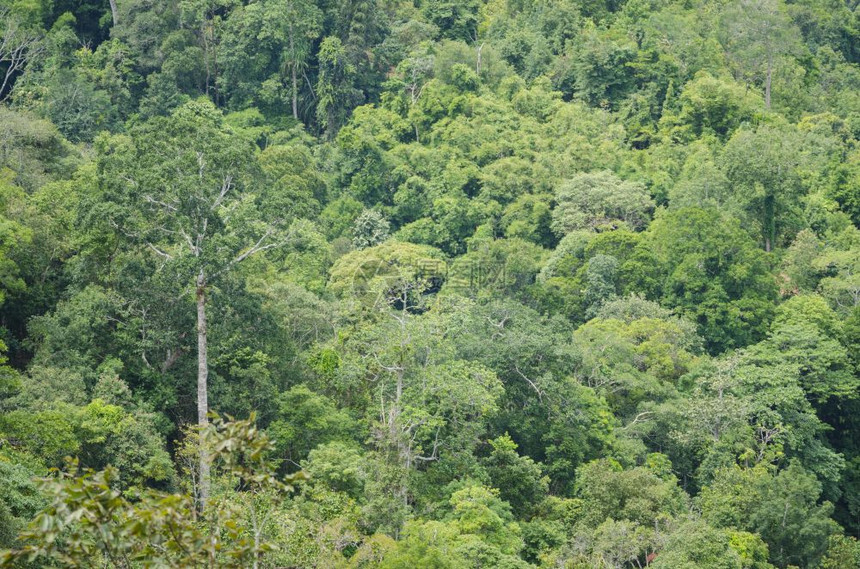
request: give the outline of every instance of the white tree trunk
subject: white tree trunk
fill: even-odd
[[[291,96],[292,106],[292,111],[294,119],[298,119],[297,104],[297,70],[298,64],[296,57],[294,42],[294,32],[292,23],[289,24],[289,38],[292,62],[291,60],[291,76],[292,82],[291,86],[292,90]]]
[[[112,21],[114,26],[116,26],[118,22],[118,10],[116,0],[109,0],[111,12],[112,14]]]
[[[201,437],[199,449],[199,500],[198,509],[202,511],[209,496],[210,478],[210,468],[208,452],[202,439],[203,430],[208,424],[208,365],[207,342],[207,326],[205,306],[206,302],[206,285],[205,274],[202,269],[198,276],[196,285],[197,317],[198,347],[197,407],[198,415],[198,423],[201,433]]]

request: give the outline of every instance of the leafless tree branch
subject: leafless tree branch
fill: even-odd
[[[2,83],[0,83],[0,102],[6,100],[11,94],[10,84],[14,75],[22,70],[31,59],[39,54],[43,49],[41,36],[33,31],[23,28],[18,20],[12,16],[8,8],[0,8],[0,46],[0,64],[4,64],[6,68],[2,73]]]

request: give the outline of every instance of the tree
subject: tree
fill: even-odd
[[[78,474],[77,463],[71,461],[65,469],[42,481],[42,489],[50,502],[21,537],[21,546],[0,555],[0,567],[17,567],[20,562],[40,560],[82,567],[95,567],[107,564],[116,567],[132,567],[139,563],[172,566],[191,566],[202,565],[227,568],[259,567],[264,554],[272,549],[272,545],[261,538],[262,519],[253,516],[247,520],[241,510],[222,503],[211,516],[209,527],[200,525],[194,510],[195,496],[149,491],[132,502],[117,487],[118,470],[112,467],[97,471],[86,469]],[[212,456],[225,475],[241,488],[240,493],[252,498],[268,492],[280,498],[293,489],[292,485],[305,478],[302,473],[288,477],[284,483],[275,477],[272,465],[265,460],[265,453],[272,447],[268,438],[256,428],[253,417],[245,421],[217,422],[205,432],[205,444],[212,447]]]
[[[10,9],[4,6],[0,6],[0,73],[2,77],[0,84],[0,102],[6,101],[11,94],[13,80],[26,66],[29,61],[37,57],[42,49],[42,36],[34,30],[29,29]]]
[[[601,459],[585,464],[578,469],[576,488],[577,496],[584,501],[582,524],[595,528],[608,518],[632,521],[652,528],[656,521],[679,514],[684,511],[687,499],[673,475],[661,476],[659,472],[647,467],[638,467],[627,470],[623,469],[619,463],[610,459]]]
[[[218,89],[219,77],[218,49],[223,37],[223,27],[224,17],[235,4],[235,0],[179,0],[179,8],[181,20],[194,31],[198,45],[202,50],[202,58],[205,71],[205,93],[218,103],[219,99],[219,93]]]
[[[0,477],[4,482],[3,487],[0,491],[0,549],[13,547],[18,534],[25,529],[28,522],[38,514],[45,504],[44,499],[40,492],[35,478],[44,473],[32,464],[32,457],[22,453],[0,455]]]
[[[582,566],[599,566],[622,567],[626,564],[634,564],[655,550],[659,542],[658,537],[686,508],[687,497],[673,476],[648,467],[641,467],[625,470],[613,459],[600,459],[581,466],[577,471],[576,492],[582,504],[575,537],[564,551],[566,558],[584,562]]]
[[[574,230],[587,228],[598,230],[603,226],[610,226],[614,223],[624,222],[634,229],[641,229],[647,222],[654,205],[644,186],[635,182],[623,181],[611,172],[580,173],[562,184],[556,192],[557,205],[553,213],[552,227],[558,235],[562,236]]]
[[[725,38],[723,43],[741,70],[741,75],[748,80],[764,83],[765,100],[765,109],[770,109],[772,81],[779,57],[790,54],[796,50],[799,42],[798,31],[792,25],[784,8],[779,0],[738,0],[727,9],[723,17]]]
[[[840,311],[847,313],[860,304],[860,241],[860,232],[854,226],[849,226],[841,232],[833,236],[825,248],[812,262],[812,268],[824,276],[820,280],[818,288],[821,294],[831,302]]]
[[[18,106],[30,109],[51,120],[66,137],[75,142],[82,141],[91,142],[100,130],[115,130],[118,125],[132,110],[132,93],[142,81],[136,72],[134,58],[129,47],[118,40],[103,42],[95,49],[80,47],[75,32],[75,20],[67,13],[57,21],[43,41],[43,54],[32,62],[17,81],[13,99]]]
[[[584,27],[573,41],[568,42],[565,56],[557,60],[555,76],[557,88],[569,96],[572,92],[592,106],[611,107],[616,106],[629,91],[633,83],[628,67],[634,59],[636,54],[635,45],[626,37],[613,37],[613,33],[601,30],[592,24]]]
[[[806,141],[796,129],[790,126],[781,127],[764,125],[754,130],[738,130],[726,145],[721,158],[721,165],[728,181],[734,188],[734,199],[750,216],[760,229],[765,251],[769,251],[778,245],[777,239],[797,225],[799,202],[803,189],[799,169],[807,164],[806,153],[813,152],[812,141]]]
[[[68,70],[61,70],[45,77],[47,91],[39,109],[42,115],[51,120],[71,142],[92,141],[98,133],[104,130],[113,130],[118,122],[116,111],[105,91],[98,89],[87,78]]]
[[[777,292],[775,283],[763,253],[757,249],[736,220],[727,219],[715,210],[685,208],[666,212],[651,224],[647,237],[654,256],[667,270],[667,277],[662,286],[664,302],[695,321],[709,351],[719,352],[731,347],[743,346],[763,338],[770,318],[771,304]]]
[[[808,293],[816,290],[821,275],[820,270],[814,264],[821,256],[825,245],[812,230],[804,229],[798,233],[792,243],[785,252],[782,264],[783,271],[790,280],[790,285],[793,290],[799,293]]]
[[[365,210],[355,221],[353,232],[353,245],[358,249],[362,249],[380,244],[386,240],[389,236],[390,225],[387,219],[377,211],[373,210]]]
[[[841,210],[849,215],[856,225],[860,222],[860,194],[857,189],[860,178],[860,154],[855,151],[848,155],[843,162],[835,168],[828,190],[828,195],[838,202]]]
[[[136,128],[127,136],[101,139],[98,144],[100,173],[99,182],[103,203],[99,205],[108,216],[110,224],[134,246],[148,250],[159,262],[159,270],[172,275],[185,294],[191,287],[196,298],[198,371],[197,388],[197,421],[202,428],[208,423],[208,333],[206,307],[209,288],[245,260],[261,252],[284,245],[291,237],[286,225],[285,212],[279,205],[277,195],[268,194],[255,186],[255,154],[252,145],[224,125],[221,114],[209,103],[191,102],[176,110],[170,118],[156,118]],[[199,500],[201,507],[208,497],[208,461],[205,448],[201,447],[200,461],[201,493]]]
[[[322,30],[322,11],[312,2],[305,0],[269,0],[235,8],[227,19],[223,41],[218,49],[223,66],[223,86],[233,105],[246,105],[248,99],[270,104],[289,102],[294,120],[299,118],[299,98],[300,86],[307,81],[305,73],[312,53],[312,47]],[[281,104],[274,104],[275,112],[280,112]],[[253,58],[247,57],[249,52],[255,54]]]
[[[10,169],[13,175],[12,179],[6,180],[6,174],[2,174],[3,184],[13,183],[29,192],[33,192],[48,182],[70,177],[78,164],[78,153],[50,121],[38,117],[33,113],[13,110],[5,107],[0,107],[0,163],[3,169]]]
[[[350,60],[356,71],[356,86],[365,97],[372,98],[372,94],[377,91],[376,83],[382,79],[380,75],[382,68],[375,59],[375,54],[379,44],[385,39],[388,25],[388,13],[377,0],[344,0],[337,5],[335,28]]]
[[[319,36],[319,21],[321,17],[321,12],[312,2],[293,0],[286,4],[287,12],[282,20],[287,22],[288,42],[289,48],[288,57],[285,63],[290,68],[291,88],[291,97],[293,117],[298,119],[298,74],[307,64],[307,60],[311,53],[311,42]]]
[[[2,178],[0,178],[0,305],[6,302],[9,295],[25,291],[26,285],[21,276],[21,270],[15,258],[16,249],[26,246],[32,239],[32,233],[28,228],[15,221],[14,217],[10,219],[12,212],[7,209],[14,200],[15,188],[10,186],[4,187]]]
[[[849,353],[840,341],[842,334],[841,326],[834,312],[820,296],[796,296],[779,307],[776,318],[772,325],[768,339],[750,348],[746,355],[747,359],[759,365],[780,365],[794,368],[800,384],[812,400],[820,405],[830,399],[844,401],[857,397],[860,382],[855,375]]]
[[[488,442],[492,449],[488,457],[482,460],[482,464],[486,470],[492,483],[492,487],[499,489],[499,497],[510,504],[514,512],[521,514],[537,509],[548,492],[549,478],[542,475],[541,465],[527,456],[520,456],[517,452],[517,444],[506,434]]]
[[[616,283],[617,275],[618,261],[614,256],[598,254],[588,260],[585,276],[586,280],[585,301],[587,305],[586,318],[595,315],[602,305],[606,302],[613,299],[617,294],[617,287]]]
[[[112,22],[115,27],[118,23],[118,9],[116,0],[109,0],[110,10],[111,10]]]
[[[18,373],[8,365],[8,359],[6,355],[7,348],[5,344],[0,342],[0,410],[4,409],[8,406],[6,400],[16,394],[20,388],[20,378]]]
[[[752,514],[750,521],[753,527],[769,545],[772,559],[780,567],[792,564],[809,566],[818,561],[826,550],[828,539],[836,530],[836,524],[829,518],[833,506],[828,502],[819,505],[820,485],[813,475],[805,472],[798,464],[794,463],[771,480],[763,490],[758,506]]]
[[[387,569],[404,569],[417,566],[442,569],[462,567],[489,566],[505,569],[526,569],[531,566],[517,556],[522,546],[520,527],[511,514],[509,504],[499,499],[497,491],[473,484],[469,484],[454,492],[449,499],[450,512],[443,521],[411,522],[407,524],[397,548],[385,557],[379,567]]]
[[[831,536],[827,552],[818,566],[822,569],[836,569],[842,567],[855,566],[860,564],[860,547],[857,542],[856,538],[843,536],[836,534]]]
[[[736,466],[721,470],[712,484],[701,495],[704,518],[717,527],[733,527],[758,533],[768,545],[770,561],[779,567],[794,566],[814,566],[826,551],[830,536],[836,532],[837,526],[829,517],[833,506],[828,502],[820,503],[821,484],[795,461],[786,468],[773,476],[761,465],[751,469],[743,469]]]
[[[377,452],[377,474],[371,478],[373,485],[382,485],[371,494],[377,494],[368,506],[375,526],[383,525],[389,532],[398,533],[400,522],[392,512],[401,512],[414,498],[410,481],[419,472],[428,471],[438,464],[465,464],[474,460],[472,455],[485,428],[485,421],[496,409],[503,390],[497,375],[485,365],[459,358],[453,349],[448,332],[455,314],[443,311],[439,312],[410,300],[409,294],[420,295],[420,290],[399,288],[408,282],[396,281],[382,290],[401,291],[399,297],[375,305],[371,323],[358,330],[338,352],[340,362],[335,370],[333,383],[351,390],[353,397],[375,402],[364,407],[371,426],[370,439]],[[441,465],[439,475],[447,484],[449,475]],[[357,252],[364,254],[373,248]]]
[[[468,2],[454,2],[443,0],[431,0],[422,6],[422,10],[429,21],[438,27],[441,36],[462,41],[476,40],[478,32],[479,4],[473,0]]]
[[[350,61],[346,49],[340,39],[336,37],[327,37],[322,41],[318,54],[320,67],[317,85],[317,120],[331,139],[346,121],[352,109],[363,101],[363,95],[354,85],[357,71],[354,64]]]
[[[770,569],[774,567],[767,562],[767,547],[758,536],[746,532],[728,531],[714,528],[700,520],[690,519],[681,524],[665,538],[666,542],[649,566],[658,569],[692,569],[700,567],[707,567],[713,569]]]
[[[424,308],[425,293],[438,285],[445,266],[443,254],[437,249],[428,246],[401,242],[390,239],[377,245],[351,252],[341,257],[331,268],[328,288],[337,295],[353,300],[369,302],[374,310],[400,305],[410,310],[420,310]]]
[[[681,108],[677,118],[690,126],[695,135],[700,136],[705,133],[712,132],[721,137],[728,137],[740,125],[753,119],[759,111],[761,104],[760,98],[729,79],[716,78],[705,72],[701,72],[684,86],[679,98]]]
[[[279,458],[285,461],[286,469],[291,471],[303,460],[307,458],[309,453],[319,445],[333,441],[350,439],[355,426],[352,420],[344,410],[337,409],[329,398],[315,393],[303,385],[298,385],[281,394],[278,400],[279,416],[269,425],[268,432],[274,437],[274,448]]]

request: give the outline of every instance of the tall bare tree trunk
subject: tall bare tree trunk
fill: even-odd
[[[297,72],[298,62],[297,62],[294,44],[294,34],[292,22],[289,25],[289,37],[291,54],[292,96],[292,110],[294,119],[298,119],[297,106]]]
[[[206,34],[208,33],[205,22],[204,22],[201,33],[204,46],[204,59],[206,75],[205,82],[205,92],[208,97],[210,94],[211,70],[210,64],[211,66],[209,51],[209,41]]]
[[[118,10],[116,0],[109,0],[112,17],[113,26],[116,26],[118,22]]]
[[[771,89],[772,77],[773,57],[772,52],[768,51],[768,55],[766,76],[765,93],[765,99],[766,109],[770,110],[771,104]]]
[[[292,110],[294,119],[298,120],[297,103],[297,72],[295,63],[292,67]]]
[[[197,279],[196,288],[197,315],[198,349],[197,405],[198,415],[198,425],[201,431],[208,425],[208,365],[207,342],[207,326],[205,306],[206,302],[206,283],[204,271],[201,269]],[[208,452],[201,438],[199,449],[199,500],[198,509],[202,512],[209,495],[210,485],[210,468]]]

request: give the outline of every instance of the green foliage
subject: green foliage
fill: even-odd
[[[389,1],[371,0],[0,0],[0,545],[15,566],[472,567],[817,569],[855,566],[860,518],[860,383],[860,23],[851,4],[820,0],[586,0]],[[271,442],[249,422],[222,422],[201,437],[189,424],[204,423],[207,410],[258,418]],[[288,499],[282,476],[301,471],[312,478]],[[42,484],[33,480],[69,457],[78,465]]]
[[[388,238],[390,225],[386,219],[380,214],[372,210],[366,210],[356,219],[353,231],[353,246],[357,249],[362,249],[380,244]]]
[[[764,87],[766,107],[770,108],[773,77],[775,71],[784,65],[782,58],[799,50],[800,38],[799,31],[790,20],[783,5],[776,1],[754,2],[741,2],[730,3],[723,14],[721,23],[723,28],[721,32],[724,36],[723,42],[727,47],[733,61],[737,74],[750,82]]]
[[[706,134],[712,133],[724,138],[730,136],[739,126],[756,118],[762,106],[762,101],[742,87],[728,80],[717,79],[704,71],[685,85],[679,96],[680,109],[676,119],[691,129],[693,135],[700,137]]]
[[[751,568],[764,569],[774,566],[767,563],[767,546],[751,534],[742,532],[722,531],[711,527],[702,521],[690,520],[676,528],[669,537],[665,547],[656,558],[652,566],[659,569],[668,567],[687,568],[707,567],[731,569]]]
[[[814,566],[827,549],[830,536],[836,532],[835,523],[828,517],[833,508],[829,502],[819,505],[820,485],[812,474],[806,472],[798,463],[792,463],[789,467],[774,476],[761,467],[749,470],[734,468],[721,473],[715,483],[702,494],[702,504],[704,517],[719,527],[734,527],[757,532],[768,545],[771,560],[778,566],[795,565]]]
[[[588,527],[595,528],[608,519],[631,521],[645,527],[653,527],[656,521],[680,514],[685,508],[686,497],[683,492],[677,485],[677,480],[670,475],[664,479],[647,467],[638,467],[631,470],[623,470],[617,462],[607,459],[587,463],[579,469],[576,484],[577,497],[583,500],[584,509],[581,523]]]
[[[258,561],[273,546],[246,532],[254,531],[244,523],[239,512],[229,506],[220,508],[205,521],[197,520],[191,496],[151,491],[142,495],[140,500],[128,501],[116,487],[117,469],[112,467],[98,471],[88,470],[76,474],[78,465],[72,462],[41,483],[50,503],[21,537],[21,548],[6,552],[0,562],[5,566],[12,566],[19,561],[48,560],[74,566],[96,566],[106,562],[116,566],[135,562],[192,565],[203,563],[220,567],[242,567]],[[271,447],[266,437],[255,428],[251,421],[220,422],[206,440],[212,447],[213,459],[244,486],[242,493],[251,495],[262,491],[287,492],[293,488],[276,478],[263,453]],[[219,529],[220,535],[216,538],[206,524]],[[301,476],[293,476],[291,481],[301,480]]]
[[[663,288],[665,302],[696,322],[710,352],[719,352],[728,348],[746,345],[762,337],[770,317],[776,286],[765,258],[754,246],[736,221],[723,219],[715,210],[685,209],[666,213],[655,221],[649,230],[651,245],[656,257],[666,267],[667,275]]]
[[[858,549],[856,538],[835,535],[831,537],[827,552],[818,565],[822,569],[828,569],[840,567],[856,566],[860,561],[860,549]]]
[[[2,134],[0,145],[1,167],[10,169],[14,174],[14,182],[27,190],[32,191],[59,177],[67,177],[75,167],[76,152],[63,137],[54,125],[46,120],[40,119],[30,113],[12,110],[6,107],[0,107],[0,126]]]
[[[795,373],[808,396],[820,403],[831,397],[847,400],[856,396],[858,385],[848,353],[840,342],[841,328],[835,313],[819,296],[797,296],[781,305],[772,326],[769,339],[751,348],[748,354],[750,359],[760,365],[782,365],[796,368]]]
[[[313,44],[322,31],[322,12],[312,1],[292,0],[287,2],[271,1],[256,3],[234,9],[225,22],[224,38],[219,47],[218,57],[224,71],[220,78],[225,96],[233,107],[243,107],[252,104],[261,106],[272,113],[284,113],[290,108],[295,119],[299,118],[300,95],[303,107],[307,85],[300,81],[308,66]],[[250,58],[246,55],[254,51],[255,56]]]
[[[521,513],[528,512],[538,507],[547,494],[549,478],[542,475],[541,466],[527,456],[520,456],[516,451],[518,445],[506,434],[489,442],[492,448],[489,456],[482,463],[489,477],[493,487],[498,489],[500,498],[510,504],[514,512]]]
[[[40,469],[32,464],[32,458],[26,455],[18,453],[3,453],[0,457],[0,470],[4,483],[3,488],[0,492],[0,510],[4,513],[0,524],[0,547],[7,548],[12,547],[19,533],[25,528],[27,523],[43,508],[44,504],[43,498],[34,481],[35,476],[43,474]]]
[[[354,428],[352,419],[344,412],[337,409],[329,398],[314,393],[305,386],[296,386],[278,396],[278,417],[270,425],[268,431],[274,439],[275,453],[291,467],[308,457],[309,453],[320,444],[341,439],[347,440]]]
[[[595,230],[613,223],[622,222],[635,229],[640,229],[647,223],[649,214],[654,206],[644,187],[640,184],[622,181],[609,171],[590,174],[581,174],[564,183],[559,189],[556,196],[558,204],[554,211],[553,228],[561,236],[574,230],[590,228]]]
[[[577,95],[592,105],[605,107],[617,105],[631,87],[630,74],[624,71],[635,57],[635,49],[626,38],[614,37],[593,26],[583,29],[566,58],[559,62],[565,67],[558,71],[564,82],[559,85],[564,92],[570,89]]]
[[[369,302],[372,306],[392,303],[406,296],[408,305],[420,303],[420,295],[431,287],[442,266],[443,255],[440,251],[428,246],[389,240],[379,245],[352,252],[338,259],[332,268],[328,286],[335,294],[355,300],[363,300]]]
[[[116,405],[107,404],[100,399],[95,399],[85,406],[80,407],[58,401],[41,405],[41,409],[19,409],[6,413],[0,422],[0,433],[5,439],[16,441],[17,446],[51,466],[61,464],[66,455],[78,456],[89,468],[103,468],[109,464],[121,469],[122,474],[115,474],[115,480],[127,487],[141,487],[145,485],[165,485],[171,482],[174,474],[170,460],[159,438],[151,415],[139,412],[131,413]]]
[[[439,522],[433,521],[409,524],[404,531],[404,538],[393,552],[385,558],[379,567],[392,568],[407,567],[417,565],[424,567],[467,567],[489,563],[496,567],[523,568],[529,566],[515,555],[521,546],[518,524],[512,521],[508,505],[499,499],[492,490],[479,486],[469,486],[452,494],[450,501],[452,511],[447,520]]]
[[[795,226],[799,208],[798,198],[802,193],[802,175],[813,176],[818,156],[826,147],[826,141],[816,140],[805,140],[802,134],[790,127],[761,126],[755,130],[738,130],[726,145],[722,160],[728,182],[734,186],[740,205],[760,230],[765,249],[769,251],[778,244],[776,240]]]
[[[319,100],[317,108],[317,117],[320,123],[331,135],[344,124],[350,110],[362,102],[363,96],[352,84],[356,71],[354,66],[348,59],[346,50],[339,38],[335,37],[327,37],[322,42],[318,55],[321,65],[317,89]]]

